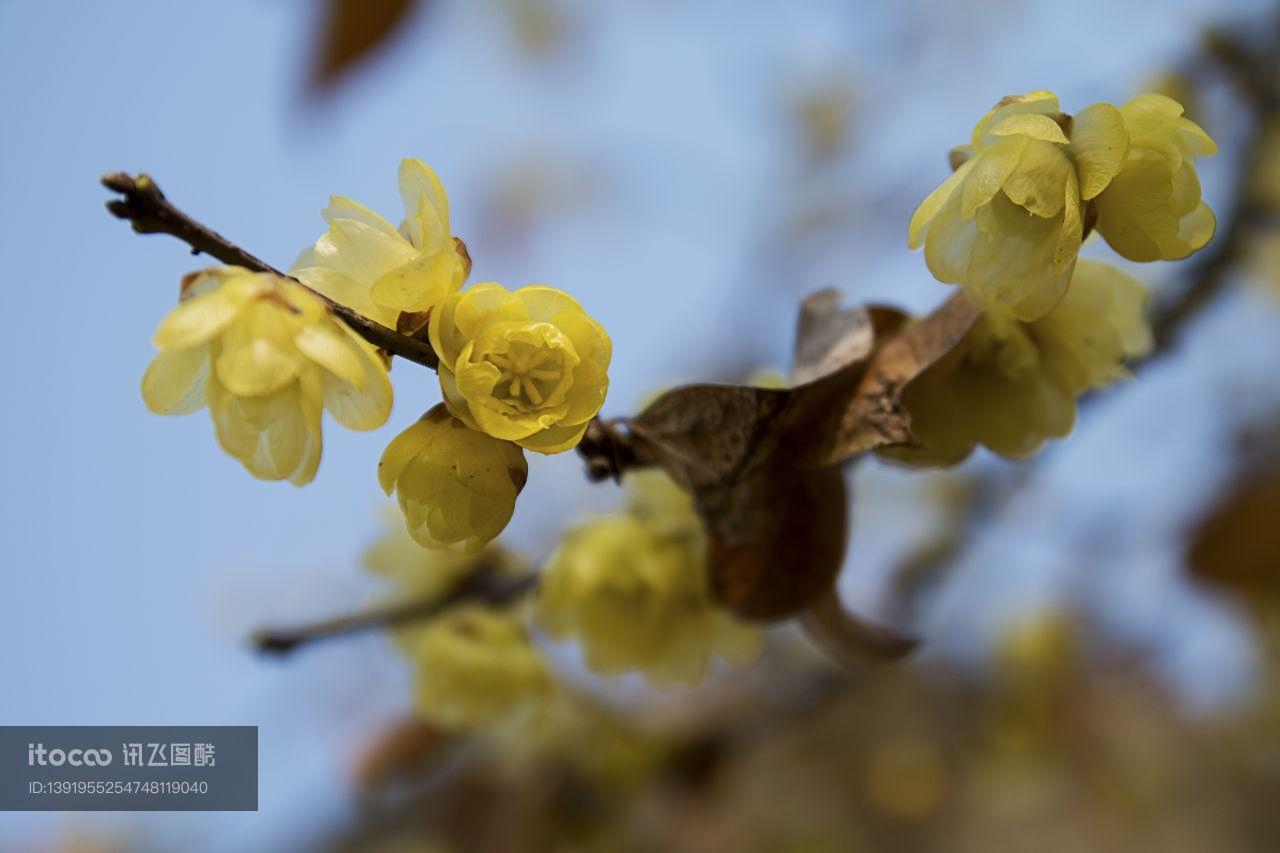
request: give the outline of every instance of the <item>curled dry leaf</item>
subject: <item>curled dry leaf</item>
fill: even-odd
[[[809,380],[788,390],[731,385],[685,385],[660,396],[638,416],[627,421],[637,462],[659,465],[693,496],[711,539],[709,566],[713,591],[717,599],[747,619],[766,620],[796,615],[832,589],[844,557],[846,538],[846,489],[839,463],[878,446],[911,441],[908,416],[899,401],[903,387],[962,339],[978,313],[960,293],[931,315],[909,326],[904,313],[883,307],[842,310],[829,290],[806,300],[799,323],[795,376]]]
[[[900,659],[915,650],[920,642],[919,638],[899,633],[888,628],[868,622],[845,609],[834,589],[828,589],[813,601],[800,617],[801,624],[807,634],[832,657],[849,666]]]

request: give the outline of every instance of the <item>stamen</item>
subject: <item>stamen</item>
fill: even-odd
[[[520,392],[521,382],[520,378],[517,376],[512,378],[508,390],[510,397],[517,397]]]
[[[531,370],[526,374],[533,379],[545,381],[558,379],[562,375],[560,371],[553,369],[541,369],[539,370]]]
[[[526,378],[522,380],[522,386],[526,395],[534,405],[540,405],[543,400],[541,393],[539,392],[531,379]]]

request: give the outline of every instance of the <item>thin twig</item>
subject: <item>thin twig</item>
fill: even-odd
[[[479,569],[446,594],[428,599],[400,602],[359,613],[325,620],[295,628],[283,629],[264,629],[253,633],[252,643],[260,652],[284,655],[317,641],[377,629],[388,628],[429,619],[456,605],[473,601],[493,605],[500,605],[513,601],[533,589],[537,582],[537,576],[530,574],[514,577],[505,577],[490,569]]]
[[[104,186],[123,197],[106,202],[106,209],[118,218],[131,222],[133,229],[140,234],[162,233],[175,237],[189,245],[195,253],[205,253],[224,263],[284,277],[288,276],[187,215],[169,201],[154,180],[144,174],[132,176],[122,172],[107,174],[100,180]],[[438,357],[428,343],[403,335],[376,322],[308,287],[316,296],[324,301],[333,313],[374,346],[412,362],[434,369],[438,368]]]

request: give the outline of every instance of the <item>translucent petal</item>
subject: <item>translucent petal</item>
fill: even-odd
[[[975,160],[971,159],[964,163],[926,197],[914,212],[909,225],[908,244],[912,250],[919,248],[923,243],[927,227],[953,193],[961,184],[974,166]]]
[[[153,338],[153,344],[159,349],[195,347],[206,342],[219,333],[230,323],[247,303],[251,295],[242,287],[223,285],[216,290],[186,299],[173,309],[161,322]]]
[[[348,348],[355,356],[361,375],[358,382],[349,382],[332,373],[325,372],[323,382],[323,405],[338,422],[349,429],[358,430],[376,429],[386,422],[393,405],[393,389],[385,367],[371,346],[344,327]]]
[[[442,251],[418,255],[407,262],[386,272],[374,281],[370,290],[371,297],[377,304],[403,312],[418,312],[428,310],[455,291],[458,283],[455,277],[456,257],[451,247]]]
[[[209,371],[209,349],[207,345],[199,345],[191,348],[162,350],[154,359],[144,374],[141,385],[143,398],[149,409],[157,414],[182,415],[197,411],[205,405],[205,386]]]
[[[1101,193],[1124,165],[1129,147],[1129,136],[1120,110],[1111,104],[1099,103],[1086,108],[1074,117],[1069,150],[1075,162],[1080,182],[1081,197],[1087,201]]]
[[[1059,124],[1047,115],[1039,114],[1021,114],[1007,117],[994,126],[990,132],[993,136],[1010,136],[1019,135],[1046,142],[1066,145],[1069,141]]]
[[[221,338],[215,362],[215,369],[220,383],[231,393],[238,396],[262,396],[274,393],[293,381],[304,361],[294,344],[292,332],[285,318],[285,309],[276,303],[260,300],[248,306]]]
[[[341,196],[331,195],[328,206],[321,212],[327,222],[332,223],[337,220],[349,220],[356,221],[382,232],[392,239],[399,237],[398,232],[394,226],[384,218],[375,212],[350,198]]]
[[[1029,141],[1025,138],[1017,137],[999,140],[982,152],[974,162],[973,170],[964,182],[962,201],[961,216],[966,219],[972,218],[978,209],[990,202],[1017,168]]]

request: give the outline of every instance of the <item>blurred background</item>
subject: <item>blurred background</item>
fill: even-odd
[[[754,4],[714,0],[379,0],[363,3],[239,0],[211,4],[0,2],[1,252],[5,265],[4,584],[0,589],[0,724],[252,724],[260,726],[260,811],[234,814],[0,814],[0,850],[654,849],[693,850],[1273,850],[1280,846],[1280,698],[1275,609],[1280,602],[1280,229],[1280,90],[1276,9],[1246,0],[1124,0]],[[905,246],[910,211],[947,173],[946,153],[1003,94],[1052,88],[1068,111],[1157,89],[1179,98],[1222,146],[1200,169],[1206,197],[1219,215],[1217,275],[1223,281],[1137,379],[1086,403],[1074,435],[1019,466],[980,453],[956,471],[919,475],[869,459],[852,470],[854,539],[840,592],[857,611],[923,632],[924,652],[898,668],[850,674],[836,670],[786,627],[772,632],[760,664],[689,690],[653,692],[628,679],[592,685],[570,651],[562,664],[599,702],[547,743],[457,742],[408,723],[410,675],[384,636],[356,636],[275,661],[255,655],[246,639],[254,629],[350,612],[374,593],[359,556],[385,525],[374,465],[386,441],[439,399],[434,375],[398,364],[393,421],[375,434],[328,429],[321,473],[307,489],[256,481],[215,447],[208,417],[154,418],[137,391],[155,325],[173,303],[181,275],[204,264],[169,237],[136,237],[102,210],[101,173],[147,170],[180,207],[280,267],[321,233],[328,194],[348,195],[397,220],[396,165],[419,156],[439,171],[475,265],[470,280],[552,284],[577,295],[615,340],[608,416],[632,413],[657,388],[786,366],[799,299],[822,286],[923,312],[949,294]],[[618,501],[616,487],[588,485],[574,454],[535,460],[506,543],[543,556],[572,518]],[[1166,302],[1195,286],[1204,264],[1131,267]]]

